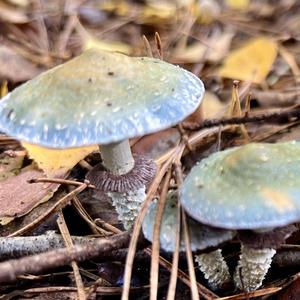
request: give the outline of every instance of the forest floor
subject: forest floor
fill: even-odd
[[[119,0],[0,0],[0,97],[41,73],[78,55],[83,51],[92,47],[120,52],[133,56],[151,56],[182,67],[192,72],[204,82],[206,91],[201,108],[179,126],[146,136],[130,140],[134,152],[148,155],[156,160],[159,166],[157,175],[149,193],[154,197],[180,185],[180,179],[199,161],[217,151],[254,142],[275,143],[300,139],[300,30],[300,3],[296,0],[261,1],[257,0],[180,0],[176,1],[138,0],[123,1]],[[138,223],[133,231],[125,232],[116,215],[108,197],[103,194],[93,194],[91,186],[84,182],[86,171],[100,159],[99,152],[94,152],[82,160],[65,162],[61,153],[33,148],[0,132],[0,198],[4,204],[0,206],[0,283],[0,299],[120,299],[123,291],[124,300],[130,283],[130,299],[147,299],[157,291],[157,299],[167,299],[172,268],[172,255],[161,250],[159,257],[157,250],[140,237]],[[198,299],[217,299],[230,300],[247,299],[300,300],[300,235],[298,230],[278,251],[262,287],[255,292],[243,293],[230,286],[216,292],[210,289],[201,272],[188,266],[189,256],[182,252],[179,257],[177,284],[173,299]],[[231,270],[235,267],[240,251],[239,244],[236,239],[221,246]],[[73,248],[73,243],[85,243],[88,238],[98,238],[87,248]],[[45,178],[64,179],[29,184],[28,179]],[[68,249],[60,252],[51,250],[64,246]],[[84,156],[89,152],[81,152],[75,157]],[[27,257],[28,253],[39,256]],[[78,241],[71,239],[77,235]]]

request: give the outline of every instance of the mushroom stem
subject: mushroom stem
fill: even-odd
[[[220,289],[227,283],[231,281],[231,276],[227,264],[222,255],[221,248],[211,252],[198,255],[195,256],[195,260],[198,264],[200,270],[203,272],[204,276],[208,281],[209,286],[214,290]]]
[[[134,166],[134,161],[128,139],[122,141],[117,143],[113,143],[106,145],[102,145],[100,149],[102,160],[103,158],[103,164],[109,171],[115,175],[122,175],[128,173]]]
[[[250,248],[243,244],[241,244],[241,253],[239,262],[234,275],[234,280],[236,287],[247,292],[252,291],[257,289],[261,286],[264,279],[272,262],[272,258],[275,254],[276,250],[268,248],[262,249],[256,249]]]
[[[126,192],[107,192],[108,196],[112,199],[112,202],[115,207],[118,214],[118,217],[121,222],[126,230],[130,229],[134,223],[134,221],[139,212],[140,207],[146,196],[146,188],[147,187],[143,186],[137,190],[133,190]],[[102,146],[100,148],[103,164],[112,174],[117,175],[123,175],[131,171],[135,164],[134,159],[131,152],[130,144],[128,138],[118,143],[113,143],[108,145]]]

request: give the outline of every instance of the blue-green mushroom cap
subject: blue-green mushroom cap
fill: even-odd
[[[185,179],[180,192],[180,200],[187,213],[197,220],[208,225],[231,229],[254,229],[280,227],[300,220],[300,143],[292,142],[274,144],[260,143],[253,143],[219,152],[213,154],[195,166]]]
[[[189,230],[191,242],[191,247],[192,251],[201,250],[217,246],[222,243],[227,241],[233,239],[235,235],[235,231],[214,228],[200,223],[187,216],[187,222]],[[178,222],[178,217],[177,213],[178,207],[178,198],[176,192],[170,192],[167,197],[167,201],[165,207],[161,224],[160,241],[161,248],[168,252],[175,252],[176,234],[176,230]],[[145,238],[152,242],[153,234],[153,230],[157,208],[157,201],[154,201],[151,205],[144,219],[142,227]],[[185,251],[185,248],[183,234],[181,234],[180,251]]]
[[[92,49],[85,52],[79,56],[40,75],[17,88],[0,101],[0,130],[15,138],[31,143],[53,148],[67,148],[98,144],[108,144],[130,138],[147,134],[170,127],[181,121],[198,108],[204,93],[204,86],[200,79],[191,73],[181,68],[154,58],[142,57],[129,57],[123,54]]]

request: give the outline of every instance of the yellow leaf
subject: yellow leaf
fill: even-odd
[[[230,53],[226,59],[225,58],[224,64],[219,70],[219,75],[223,77],[242,80],[246,81],[250,81],[256,83],[262,83],[270,71],[275,60],[277,55],[277,44],[273,41],[269,39],[261,37],[249,41],[242,47]]]
[[[47,175],[48,177],[52,177],[54,175],[65,173],[74,167],[78,162],[86,157],[90,153],[98,149],[98,146],[94,145],[95,146],[84,147],[68,149],[51,149],[42,147],[35,145],[22,142],[22,144],[26,149],[31,159],[32,159],[38,164],[39,168],[43,170]]]
[[[4,80],[1,85],[0,90],[0,98],[4,97],[8,92],[8,89],[7,82],[8,81]]]
[[[249,0],[226,0],[226,5],[230,7],[231,8],[241,10],[247,9],[249,5]]]
[[[120,52],[126,54],[130,54],[132,50],[131,46],[127,44],[121,42],[113,41],[104,41],[98,40],[94,38],[90,37],[88,37],[83,43],[83,49],[86,50],[91,48],[95,48],[103,50],[111,51],[115,51]]]
[[[220,113],[221,113],[225,106],[220,100],[217,96],[217,95],[211,92],[207,91],[206,90],[202,103],[203,113],[204,119],[207,119],[214,118]]]
[[[170,3],[166,3],[162,2],[164,3],[159,3],[155,4],[147,5],[143,8],[141,15],[139,19],[139,22],[145,24],[145,23],[150,24],[159,24],[163,23],[168,22],[173,19],[176,14],[176,6]]]
[[[120,0],[118,1],[104,1],[99,4],[99,8],[102,10],[115,13],[116,14],[120,16],[126,16],[130,12],[130,8],[127,2],[125,1]]]

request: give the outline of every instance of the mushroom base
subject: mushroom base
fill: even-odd
[[[234,275],[234,280],[236,287],[247,292],[256,290],[261,286],[264,279],[270,267],[272,261],[272,257],[276,254],[276,250],[272,249],[253,249],[241,244],[241,253],[239,262]]]
[[[144,186],[136,190],[131,191],[124,193],[111,192],[107,193],[112,200],[112,202],[115,207],[118,214],[118,219],[122,222],[125,229],[128,230],[133,226],[135,218],[136,218],[139,212],[141,204],[146,197],[146,187]]]
[[[231,276],[227,264],[222,255],[221,249],[220,249],[207,253],[201,254],[195,256],[195,260],[198,264],[200,270],[203,272],[204,276],[208,281],[209,286],[214,290],[220,289],[227,283],[231,282]]]

